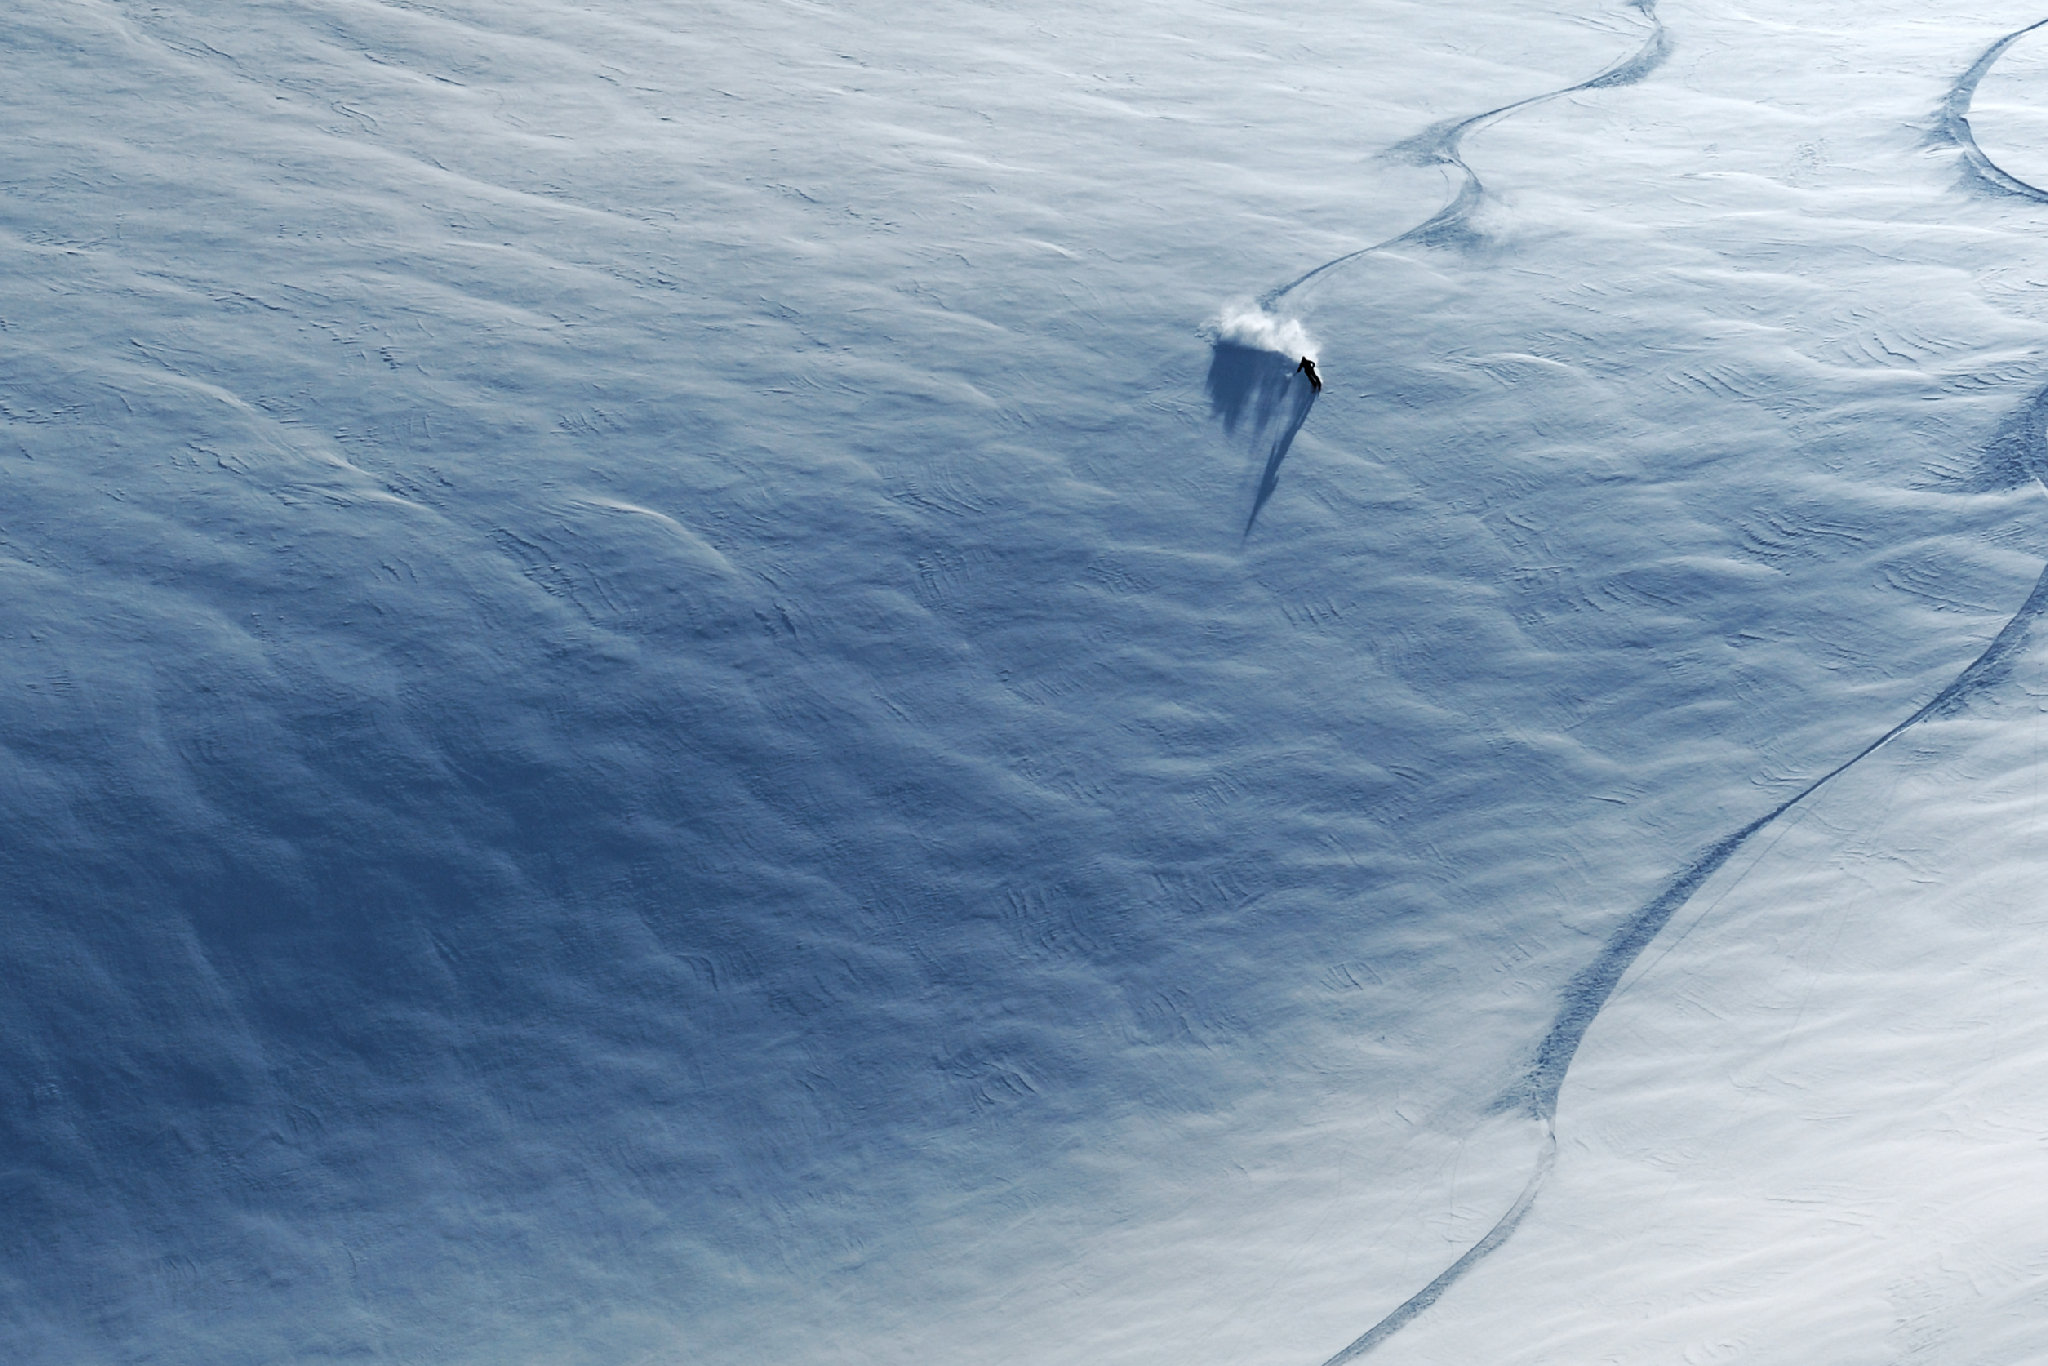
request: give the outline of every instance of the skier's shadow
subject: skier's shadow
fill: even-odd
[[[1276,490],[1280,469],[1320,390],[1300,373],[1299,363],[1280,353],[1221,338],[1215,342],[1206,387],[1213,414],[1222,422],[1227,433],[1235,435],[1240,425],[1246,425],[1255,441],[1277,422],[1281,424],[1270,450],[1243,534],[1247,538],[1259,514]]]

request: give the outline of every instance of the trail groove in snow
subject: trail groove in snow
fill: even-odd
[[[1962,152],[1971,170],[1980,182],[1998,191],[2042,202],[2048,202],[2048,191],[2010,174],[1989,158],[1978,145],[1968,117],[1978,86],[1994,65],[2018,40],[2048,24],[2047,18],[2008,34],[1993,44],[1953,84],[1942,106],[1943,131]]]
[[[1654,29],[1636,52],[1580,83],[1538,94],[1458,120],[1436,125],[1390,148],[1388,154],[1418,166],[1440,165],[1456,169],[1461,185],[1452,200],[1426,221],[1390,239],[1334,258],[1260,297],[1260,306],[1269,308],[1307,282],[1360,257],[1403,243],[1443,246],[1460,246],[1473,240],[1469,220],[1486,198],[1485,186],[1461,153],[1464,137],[1516,111],[1580,92],[1633,85],[1647,78],[1667,59],[1671,46],[1668,31],[1656,12],[1657,0],[1630,0],[1630,5],[1651,20]]]
[[[1506,1214],[1476,1243],[1443,1272],[1422,1289],[1327,1362],[1324,1366],[1336,1366],[1363,1357],[1432,1305],[1471,1268],[1506,1242],[1522,1222],[1554,1167],[1556,1151],[1555,1133],[1547,1123],[1536,1167]]]

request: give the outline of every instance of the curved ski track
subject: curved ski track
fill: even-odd
[[[1485,186],[1461,154],[1465,136],[1513,112],[1580,92],[1633,85],[1645,79],[1666,61],[1671,47],[1668,31],[1656,12],[1657,0],[1629,0],[1629,5],[1651,20],[1654,29],[1636,52],[1583,82],[1519,100],[1463,119],[1436,125],[1388,150],[1388,154],[1418,166],[1440,165],[1455,168],[1463,180],[1455,197],[1431,218],[1395,237],[1330,260],[1260,297],[1260,306],[1268,309],[1303,284],[1358,258],[1404,243],[1446,246],[1467,245],[1474,237],[1468,221],[1486,198]]]
[[[2011,175],[1990,159],[1978,145],[1968,115],[1977,88],[1982,79],[2012,45],[2027,34],[2048,25],[2048,18],[2007,34],[1995,43],[1954,83],[1941,108],[1944,134],[1961,150],[1970,169],[1981,183],[1997,191],[2041,202],[2048,202],[2048,191]]]
[[[1580,83],[1521,99],[1460,120],[1438,124],[1395,146],[1387,153],[1419,166],[1439,165],[1455,168],[1462,178],[1458,193],[1431,218],[1397,236],[1330,260],[1258,298],[1259,307],[1268,310],[1297,288],[1326,273],[1369,254],[1405,243],[1441,246],[1469,245],[1475,238],[1468,221],[1487,198],[1484,184],[1462,156],[1463,138],[1513,112],[1579,92],[1632,85],[1645,79],[1667,59],[1670,49],[1669,33],[1656,12],[1657,0],[1628,0],[1629,5],[1652,21],[1652,31],[1638,51]],[[1273,442],[1243,535],[1247,539],[1261,511],[1277,488],[1279,471],[1316,398],[1312,391],[1297,406],[1291,420]]]
[[[1491,1229],[1442,1273],[1323,1364],[1339,1366],[1365,1356],[1431,1306],[1477,1264],[1507,1242],[1529,1212],[1555,1164],[1554,1121],[1558,1097],[1583,1038],[1629,969],[1675,914],[1747,842],[1834,780],[1921,722],[1955,714],[1973,697],[2004,679],[2030,643],[2037,623],[2048,613],[2048,565],[2030,594],[1988,646],[1932,699],[1851,756],[1758,817],[1707,847],[1611,934],[1594,961],[1573,978],[1526,1074],[1500,1101],[1500,1110],[1519,1110],[1542,1123],[1544,1136],[1532,1174],[1517,1199]],[[1978,84],[2014,41],[2048,24],[2046,19],[2000,38],[1955,83],[1941,108],[1945,128],[1978,178],[2001,191],[2048,203],[2048,191],[2012,176],[1990,160],[1977,145],[1967,117]],[[1392,241],[1454,242],[1466,215],[1484,191],[1457,154],[1457,140],[1473,127],[1536,100],[1525,100],[1424,135],[1416,145],[1444,148],[1468,179],[1458,198],[1428,222]],[[2048,387],[2042,387],[2018,415],[2018,462],[2029,476],[2048,490]],[[1571,90],[1588,89],[1640,80],[1669,51],[1662,24],[1638,56]],[[1270,302],[1326,270],[1365,253],[1360,252],[1329,262],[1265,297]],[[1636,6],[1654,17],[1654,0]],[[1994,445],[2011,444],[2011,434],[1994,440]]]

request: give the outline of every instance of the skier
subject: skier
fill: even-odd
[[[1314,361],[1306,356],[1302,356],[1295,373],[1302,373],[1306,374],[1314,392],[1319,393],[1323,386],[1317,371]]]

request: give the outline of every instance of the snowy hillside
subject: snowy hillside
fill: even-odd
[[[1366,0],[1352,7],[627,0],[17,0],[0,19],[9,68],[0,294],[0,801],[6,992],[0,996],[0,1332],[23,1363],[1300,1363],[2022,1363],[2048,1356],[2048,991],[2034,946],[2048,846],[2048,660],[2034,638],[2048,529],[2048,26],[2024,5]]]

